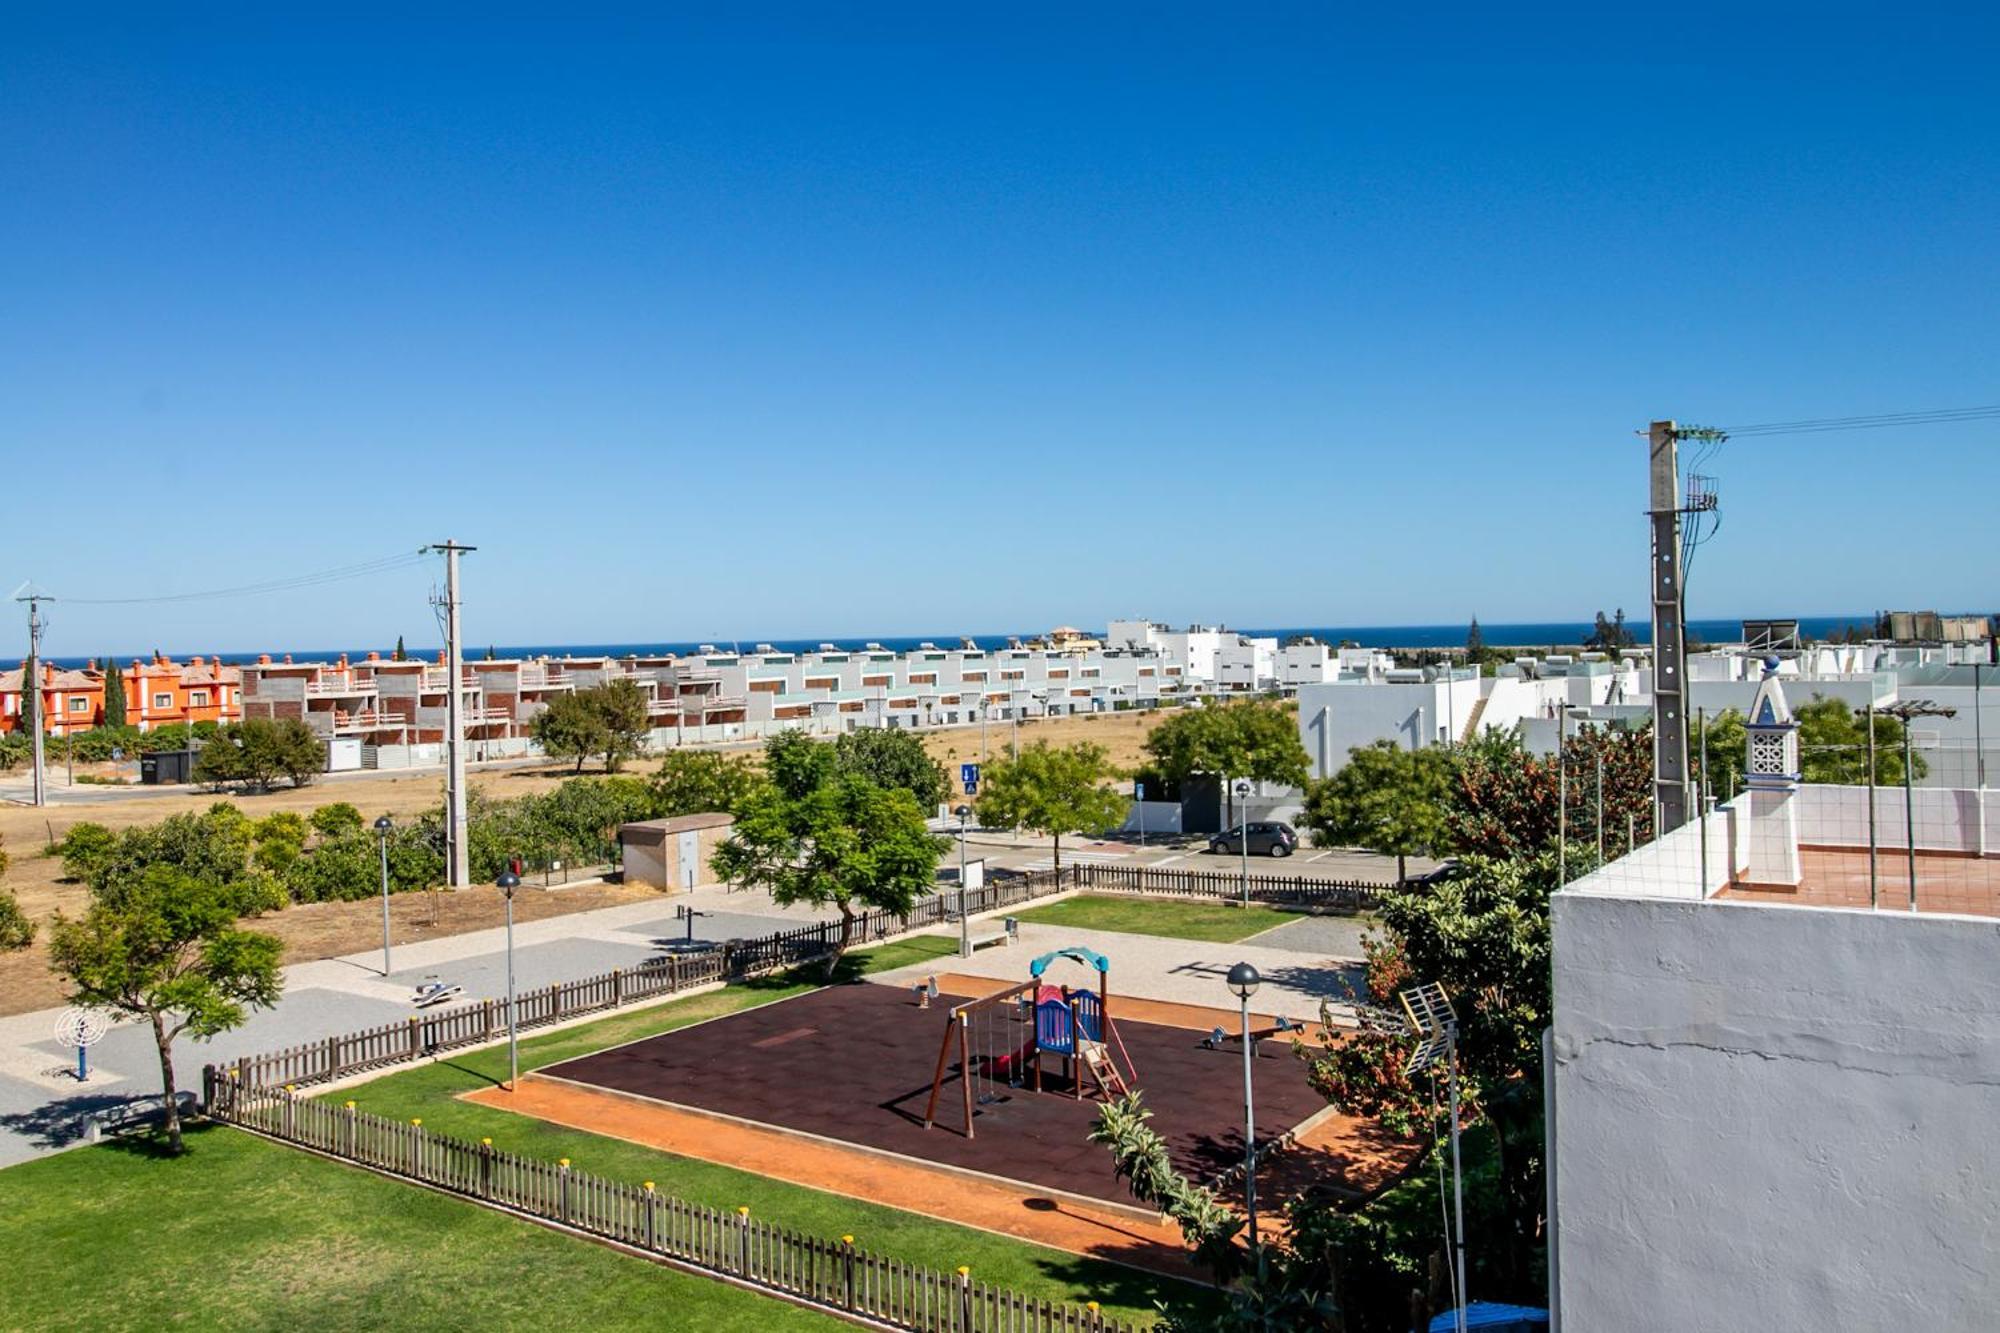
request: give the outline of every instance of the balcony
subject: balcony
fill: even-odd
[[[359,733],[386,730],[402,730],[408,724],[401,716],[372,709],[351,710],[335,709],[331,711],[332,729],[335,733]],[[322,713],[315,716],[326,716]]]
[[[351,672],[330,671],[321,673],[317,679],[305,681],[304,692],[307,697],[323,697],[365,695],[377,692],[373,679],[363,680],[358,678]]]
[[[430,667],[422,673],[421,689],[427,692],[443,692],[448,688],[449,673],[446,667]],[[478,675],[466,669],[461,676],[461,691],[469,690],[476,691],[479,687]]]
[[[573,682],[569,675],[559,671],[530,668],[525,668],[520,671],[519,686],[521,690],[556,690],[573,688]]]

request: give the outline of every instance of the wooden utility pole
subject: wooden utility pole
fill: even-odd
[[[1652,537],[1651,581],[1654,715],[1656,838],[1681,827],[1689,817],[1689,760],[1686,706],[1686,666],[1678,454],[1679,433],[1674,420],[1652,421],[1648,434],[1650,467],[1650,513]]]

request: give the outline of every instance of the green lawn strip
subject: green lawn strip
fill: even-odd
[[[5,1170],[0,1242],[9,1257],[0,1290],[0,1330],[156,1330],[169,1327],[263,1330],[392,1328],[512,1330],[701,1328],[770,1332],[843,1328],[839,1321],[707,1278],[682,1273],[488,1209],[213,1125],[190,1129],[188,1155],[177,1160],[156,1155],[151,1140],[124,1141],[62,1153]]]
[[[1096,1299],[1114,1318],[1151,1319],[1156,1299],[1200,1297],[1184,1283],[896,1209],[845,1197],[463,1101],[459,1094],[505,1081],[508,1055],[503,1045],[457,1055],[323,1096],[336,1104],[352,1098],[360,1110],[399,1119],[421,1118],[427,1130],[466,1139],[491,1138],[498,1148],[550,1161],[568,1157],[575,1168],[622,1182],[654,1181],[660,1191],[723,1210],[748,1205],[755,1217],[824,1237],[853,1234],[859,1247],[945,1271],[967,1264],[980,1280],[1013,1288],[1031,1296],[1077,1302]],[[754,980],[660,1006],[522,1040],[519,1057],[525,1071],[813,990],[823,971],[811,966],[793,974]],[[956,952],[956,940],[928,935],[855,952],[841,971],[847,977]],[[800,1096],[812,1096],[808,1072],[801,1072]]]
[[[1217,903],[1085,894],[1015,913],[1020,920],[1085,929],[1214,942],[1233,942],[1299,919],[1295,914],[1254,906],[1246,909]]]

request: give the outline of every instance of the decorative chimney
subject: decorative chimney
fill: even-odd
[[[1754,886],[1796,888],[1802,881],[1797,822],[1797,792],[1801,777],[1796,724],[1778,677],[1779,659],[1773,655],[1764,659],[1762,680],[1753,699],[1746,728],[1746,784],[1748,791],[1746,881]]]

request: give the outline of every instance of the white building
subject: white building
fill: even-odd
[[[1798,785],[1786,770],[1797,760],[1781,692],[1767,718],[1760,701],[1748,750],[1753,792],[1572,884],[1553,898],[1555,1016],[1551,1039],[1552,1272],[1559,1323],[1572,1330],[1992,1329],[2000,1304],[2000,998],[1993,961],[2000,955],[2000,831],[1983,789],[1916,792],[1917,906],[1902,868],[1912,861],[1901,793],[1877,790],[1873,837],[1883,854],[1870,875],[1868,789]]]

